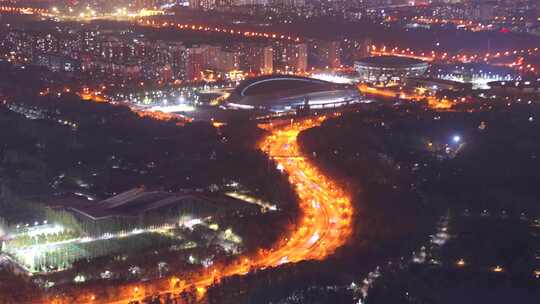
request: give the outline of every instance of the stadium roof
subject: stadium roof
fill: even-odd
[[[317,79],[288,75],[269,75],[252,78],[244,81],[239,84],[232,93],[227,100],[230,105],[242,106],[254,108],[286,107],[309,100],[329,100],[329,101],[341,99],[353,99],[359,97],[357,89],[352,85],[339,84]]]
[[[307,90],[320,88],[322,86],[332,85],[333,83],[317,79],[296,76],[288,75],[268,75],[264,76],[251,78],[242,82],[235,90],[236,93],[242,96],[262,95],[269,94],[276,91],[280,91],[296,89],[303,89]]]
[[[411,58],[406,57],[390,56],[375,56],[373,57],[368,57],[362,58],[356,61],[356,63],[374,66],[400,67],[407,66],[423,64],[428,64],[422,60]]]

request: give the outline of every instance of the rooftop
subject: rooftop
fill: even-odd
[[[257,77],[246,80],[239,84],[239,85],[235,90],[240,96],[249,96],[270,94],[277,91],[300,90],[310,91],[315,90],[321,87],[332,85],[332,83],[325,81],[311,78],[288,75],[269,75],[267,76]]]
[[[200,212],[211,214],[234,212],[238,211],[259,212],[259,207],[239,200],[224,196],[207,196],[200,194],[184,194],[161,191],[148,191],[142,187],[138,187],[124,192],[112,197],[99,202],[95,202],[77,198],[66,198],[53,202],[53,206],[67,209],[95,220],[112,217],[133,217],[145,214],[151,212],[157,212],[174,208],[183,210],[187,209],[191,210],[196,209]]]
[[[406,57],[390,56],[375,56],[373,57],[368,57],[362,58],[356,61],[358,63],[370,65],[391,66],[406,66],[422,64],[428,64],[422,60],[411,58]]]

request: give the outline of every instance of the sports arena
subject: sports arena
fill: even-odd
[[[429,63],[417,59],[393,56],[377,56],[373,57],[368,57],[355,61],[355,68],[359,74],[362,81],[373,82],[398,81],[408,77],[418,77],[424,74],[427,70],[429,66]]]
[[[363,101],[360,93],[355,85],[340,84],[311,78],[287,75],[270,75],[248,79],[242,82],[237,86],[228,98],[225,106],[230,109],[237,109],[270,112],[276,113],[285,112],[289,112],[301,109],[320,109],[337,107]]]

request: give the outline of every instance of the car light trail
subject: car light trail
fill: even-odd
[[[172,29],[194,31],[204,33],[217,33],[236,36],[242,36],[246,38],[264,38],[274,40],[280,40],[296,42],[300,42],[302,39],[297,36],[292,36],[289,34],[254,31],[250,31],[219,26],[185,23],[177,23],[173,21],[158,21],[145,18],[137,20],[137,25],[155,28],[168,28]]]
[[[272,249],[260,251],[252,256],[240,258],[230,264],[218,265],[173,277],[149,282],[129,284],[118,286],[111,297],[111,291],[74,289],[74,294],[66,292],[61,296],[55,296],[44,301],[50,303],[101,303],[120,304],[143,300],[150,296],[169,294],[176,296],[183,291],[194,287],[202,297],[209,286],[220,281],[221,278],[236,275],[245,275],[253,270],[274,267],[287,263],[294,263],[306,260],[321,260],[332,254],[348,240],[352,232],[352,222],[353,210],[351,202],[347,195],[331,180],[320,172],[310,161],[303,157],[297,142],[297,136],[302,131],[319,125],[326,117],[321,117],[314,119],[307,119],[297,122],[287,122],[285,126],[272,124],[261,126],[271,133],[261,143],[259,147],[278,163],[289,176],[290,181],[296,189],[299,199],[301,218],[295,227],[291,227],[291,231]],[[310,187],[314,183],[319,187]]]

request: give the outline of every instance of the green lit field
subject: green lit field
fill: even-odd
[[[123,236],[107,237],[96,239],[84,238],[74,239],[64,242],[34,245],[20,248],[7,249],[6,251],[31,273],[42,273],[60,271],[70,268],[74,262],[84,259],[91,259],[105,256],[117,253],[131,253],[146,249],[150,247],[158,248],[181,244],[181,240],[171,235],[155,232],[142,232],[140,233]]]

